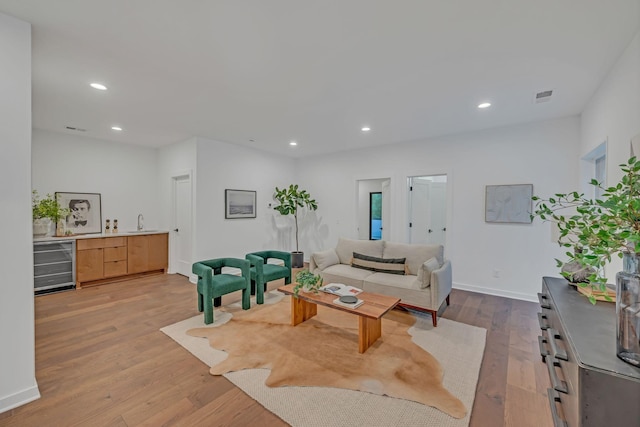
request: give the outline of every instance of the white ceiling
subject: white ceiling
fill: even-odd
[[[640,27],[640,0],[148,0],[0,0],[0,11],[33,24],[33,124],[36,128],[73,133],[65,125],[86,129],[82,135],[114,141],[158,147],[197,136],[249,146],[294,157],[422,139],[435,136],[579,114],[598,86]],[[535,105],[534,93],[553,88],[553,101]],[[96,80],[110,88],[102,93],[87,86]],[[478,111],[476,104],[489,99],[493,107]],[[118,134],[109,128],[116,123],[125,129]],[[359,130],[365,123],[373,129],[366,135]],[[295,149],[288,146],[291,139],[300,143]]]

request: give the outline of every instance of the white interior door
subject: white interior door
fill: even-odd
[[[192,238],[192,189],[190,176],[187,175],[174,178],[174,211],[175,225],[173,231],[173,262],[172,270],[179,274],[189,277],[191,273],[192,262],[191,258]]]
[[[410,199],[410,242],[416,244],[427,244],[430,227],[430,220],[431,210],[429,206],[430,188],[428,181],[420,179],[414,178],[411,180]]]
[[[432,177],[413,177],[409,178],[410,191],[409,208],[410,215],[409,222],[410,230],[409,228],[410,242],[417,244],[445,244],[446,238],[446,176],[436,176]]]
[[[381,239],[383,240],[389,237],[389,230],[384,228],[390,224],[389,218],[390,216],[390,180],[387,180],[382,183],[381,195],[382,199],[381,203],[382,207],[381,212]]]

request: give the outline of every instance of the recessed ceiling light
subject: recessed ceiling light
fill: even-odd
[[[112,126],[111,129],[115,131],[122,131],[122,128],[118,126]]]
[[[482,109],[487,108],[491,106],[491,103],[487,102],[485,102],[480,104],[479,103],[478,108]]]
[[[103,90],[107,90],[107,87],[105,85],[98,83],[92,83],[89,85],[95,89],[105,91]]]
[[[297,142],[296,141],[292,141],[288,144],[291,146],[297,146]]]
[[[370,127],[366,126],[365,126],[361,128],[361,131],[366,132],[370,131],[371,129]]]

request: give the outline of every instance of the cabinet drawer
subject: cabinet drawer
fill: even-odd
[[[113,238],[96,238],[78,239],[76,244],[77,250],[83,250],[100,248],[126,246],[126,237],[115,237]]]
[[[127,257],[127,249],[124,245],[120,247],[105,247],[103,257],[104,255],[104,262],[121,261],[126,261]]]
[[[119,276],[127,274],[127,265],[126,261],[114,261],[110,262],[104,262],[104,277],[112,277]]]

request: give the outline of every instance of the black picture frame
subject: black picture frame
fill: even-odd
[[[256,195],[257,195],[256,191],[246,190],[225,189],[225,219],[233,219],[256,218]]]
[[[102,233],[101,193],[83,193],[61,192],[55,192],[55,198],[63,208],[69,208],[72,212],[65,218],[65,230],[75,234],[98,234]]]

